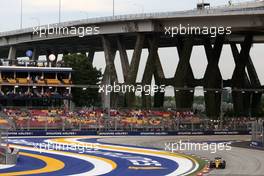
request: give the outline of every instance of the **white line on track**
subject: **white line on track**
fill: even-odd
[[[80,159],[90,163],[94,165],[93,169],[92,169],[89,171],[78,174],[74,174],[74,176],[84,176],[91,175],[95,176],[102,175],[106,174],[110,172],[114,169],[111,164],[102,160],[98,159],[93,156],[92,157],[88,155],[81,155],[74,153],[65,152],[61,152],[50,150],[42,150],[43,153],[47,153],[59,155],[71,157],[78,159]],[[15,147],[20,149],[32,151],[39,151],[38,149],[31,147],[26,147],[18,145],[15,145]]]
[[[181,175],[183,176],[188,175],[192,173],[198,169],[199,165],[200,164],[195,161],[192,161],[191,159],[183,157],[177,157],[177,155],[174,156],[168,155],[157,154],[157,152],[160,152],[160,150],[149,149],[145,149],[133,147],[126,147],[122,146],[110,145],[100,144],[99,147],[99,149],[111,151],[122,152],[136,154],[148,155],[162,158],[172,160],[170,161],[176,162],[179,166],[176,170],[166,176],[174,176]],[[85,139],[83,138],[66,138],[65,140],[69,142],[72,142],[82,144],[88,144],[85,142],[79,141],[79,139]],[[135,149],[143,151],[141,152],[137,152],[139,151],[134,152],[130,150],[126,150],[129,149]],[[46,142],[59,143],[52,140],[45,140]],[[112,148],[107,148],[107,146]],[[154,153],[149,153],[152,151]]]
[[[16,166],[14,165],[8,165],[0,164],[0,170],[3,169],[5,169],[10,168]]]

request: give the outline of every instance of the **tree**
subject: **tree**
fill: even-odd
[[[95,68],[85,55],[79,54],[74,54],[70,55],[65,55],[63,58],[63,64],[65,67],[69,67],[73,68],[72,79],[74,85],[94,85],[92,86],[98,85],[102,76],[101,72],[102,71]],[[84,90],[81,88],[74,88],[72,89],[72,93],[73,99],[72,99],[76,106],[85,106],[98,105],[99,99],[99,97],[98,88],[92,87],[94,88],[86,88],[88,89]]]

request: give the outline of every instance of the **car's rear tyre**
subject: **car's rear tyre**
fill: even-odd
[[[226,168],[226,161],[223,161],[222,166],[221,168],[224,169]]]
[[[209,168],[214,168],[214,163],[211,161],[210,160]]]

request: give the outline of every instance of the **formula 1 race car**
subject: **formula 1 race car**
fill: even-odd
[[[226,161],[224,160],[220,157],[216,157],[213,161],[210,161],[209,168],[224,169],[225,169],[226,165]]]

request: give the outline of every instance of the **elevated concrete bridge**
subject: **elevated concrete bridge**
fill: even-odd
[[[93,34],[82,37],[70,34],[66,35],[48,34],[41,37],[35,33],[33,28],[19,30],[0,33],[0,58],[6,58],[13,60],[24,55],[26,50],[31,49],[34,51],[33,58],[36,60],[40,55],[76,53],[84,53],[88,52],[88,59],[92,62],[94,58],[94,53],[100,51],[105,51],[106,68],[102,82],[104,84],[117,82],[117,75],[114,61],[117,51],[119,51],[121,60],[122,70],[124,76],[125,84],[136,84],[136,80],[142,51],[144,48],[148,48],[149,54],[141,85],[149,85],[154,74],[156,85],[164,84],[168,86],[175,86],[176,107],[180,109],[191,108],[193,103],[194,91],[195,86],[203,86],[205,89],[205,101],[207,114],[211,117],[217,118],[220,114],[221,98],[221,91],[214,90],[220,90],[224,87],[231,87],[233,90],[233,99],[235,111],[238,115],[257,115],[260,110],[262,91],[252,91],[258,89],[263,90],[249,53],[253,43],[264,43],[264,9],[262,5],[255,7],[250,6],[250,8],[233,6],[226,8],[218,8],[162,13],[141,14],[99,18],[68,22],[51,25],[58,27],[99,27],[101,34]],[[231,27],[232,35],[218,35],[215,37],[208,35],[177,35],[173,37],[165,34],[165,28],[178,26],[181,24],[182,26],[209,27]],[[162,68],[158,52],[160,47],[176,47],[179,55],[179,61],[176,71],[174,78],[166,78]],[[199,80],[195,79],[190,63],[190,59],[193,47],[196,46],[204,46],[208,63],[204,78]],[[232,51],[236,66],[231,80],[223,80],[218,65],[223,45],[230,45]],[[154,103],[154,107],[163,107],[164,93],[159,92],[155,94]],[[132,107],[135,102],[135,94],[127,94],[125,97],[125,106]],[[151,107],[150,96],[143,96],[142,101],[143,107]],[[127,50],[134,49],[131,63],[128,62]],[[116,106],[117,100],[116,95],[111,95],[111,106]],[[237,44],[241,46],[241,50],[239,51]],[[241,89],[246,91],[236,91]],[[102,99],[106,100],[105,95]]]

